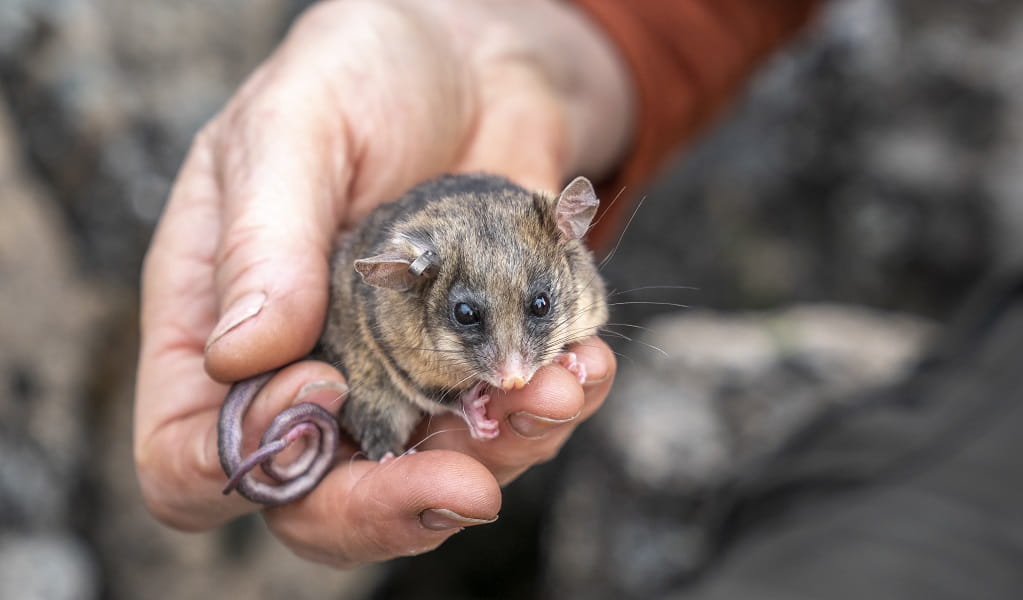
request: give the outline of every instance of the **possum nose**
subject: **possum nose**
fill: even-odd
[[[523,388],[527,382],[525,378],[521,375],[503,377],[500,381],[500,387],[506,391]]]
[[[525,361],[521,355],[516,352],[511,352],[502,362],[502,366],[498,369],[497,374],[501,389],[508,391],[523,388],[528,382],[531,375],[525,365]]]

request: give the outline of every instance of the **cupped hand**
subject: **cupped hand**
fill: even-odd
[[[141,348],[136,390],[135,455],[143,495],[150,510],[164,522],[182,529],[205,529],[261,507],[220,491],[225,480],[216,451],[217,414],[229,383],[297,360],[310,351],[321,330],[327,303],[328,258],[336,231],[351,227],[380,203],[393,199],[415,183],[442,172],[483,171],[503,174],[525,186],[556,190],[568,174],[598,175],[612,166],[627,142],[630,112],[626,78],[601,35],[568,6],[553,2],[510,3],[443,0],[432,2],[351,0],[318,4],[300,18],[280,46],[193,141],[147,255],[142,282]],[[361,460],[342,461],[305,499],[262,512],[274,533],[301,556],[341,567],[429,550],[463,527],[493,521],[500,507],[500,485],[555,453],[574,428],[600,406],[613,380],[615,361],[607,345],[594,338],[574,348],[590,375],[582,386],[562,366],[545,366],[525,389],[493,397],[488,414],[502,420],[502,436],[490,442],[476,442],[453,419],[436,419],[425,425],[419,451],[384,464]],[[284,368],[261,392],[246,422],[246,440],[257,440],[275,413],[294,402],[313,401],[335,412],[344,396],[344,378],[328,364],[305,361]]]

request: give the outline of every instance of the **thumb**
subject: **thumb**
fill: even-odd
[[[205,367],[210,376],[222,382],[234,381],[283,365],[310,353],[321,330],[328,300],[330,252],[338,220],[331,191],[331,176],[325,158],[323,134],[308,126],[308,113],[302,118],[302,112],[278,109],[262,114],[258,127],[248,131],[231,130],[229,143],[221,144],[219,171],[222,202],[220,236],[215,265],[216,286],[220,311],[218,321],[206,343]]]

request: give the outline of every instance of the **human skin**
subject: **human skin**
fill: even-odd
[[[179,529],[202,530],[259,509],[272,532],[298,555],[342,568],[431,550],[463,527],[493,521],[500,508],[502,486],[531,466],[554,456],[573,430],[601,405],[614,378],[615,360],[607,345],[595,338],[571,347],[590,374],[584,385],[561,366],[544,367],[524,389],[493,395],[488,414],[505,422],[508,433],[489,441],[472,440],[458,416],[435,417],[420,429],[418,451],[384,464],[362,460],[343,461],[304,499],[269,510],[221,491],[225,481],[216,449],[217,413],[230,383],[299,360],[309,353],[321,331],[327,302],[328,260],[335,231],[352,227],[376,205],[394,198],[415,183],[442,172],[486,171],[504,175],[527,187],[557,191],[570,175],[600,176],[614,167],[629,143],[632,103],[627,76],[606,39],[570,6],[552,2],[350,0],[317,4],[300,17],[279,47],[198,135],[182,167],[146,258],[142,283],[141,347],[136,389],[135,459],[144,500],[155,517]],[[335,413],[345,396],[344,377],[329,364],[306,360],[286,366],[265,386],[245,421],[245,439],[257,440],[275,414],[296,402],[315,402]]]

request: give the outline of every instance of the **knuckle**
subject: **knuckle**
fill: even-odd
[[[260,287],[266,284],[266,279],[272,276],[267,271],[274,271],[273,276],[280,276],[279,270],[286,274],[287,270],[281,268],[282,259],[285,255],[283,249],[289,246],[285,234],[274,230],[271,225],[241,216],[229,225],[223,234],[215,256],[216,269],[215,274],[217,288],[222,291],[241,288],[244,281],[249,281],[253,286]]]
[[[216,260],[219,267],[228,264],[246,264],[251,263],[250,257],[255,253],[262,254],[264,239],[270,233],[265,225],[242,217],[229,224],[223,235],[217,251]]]

